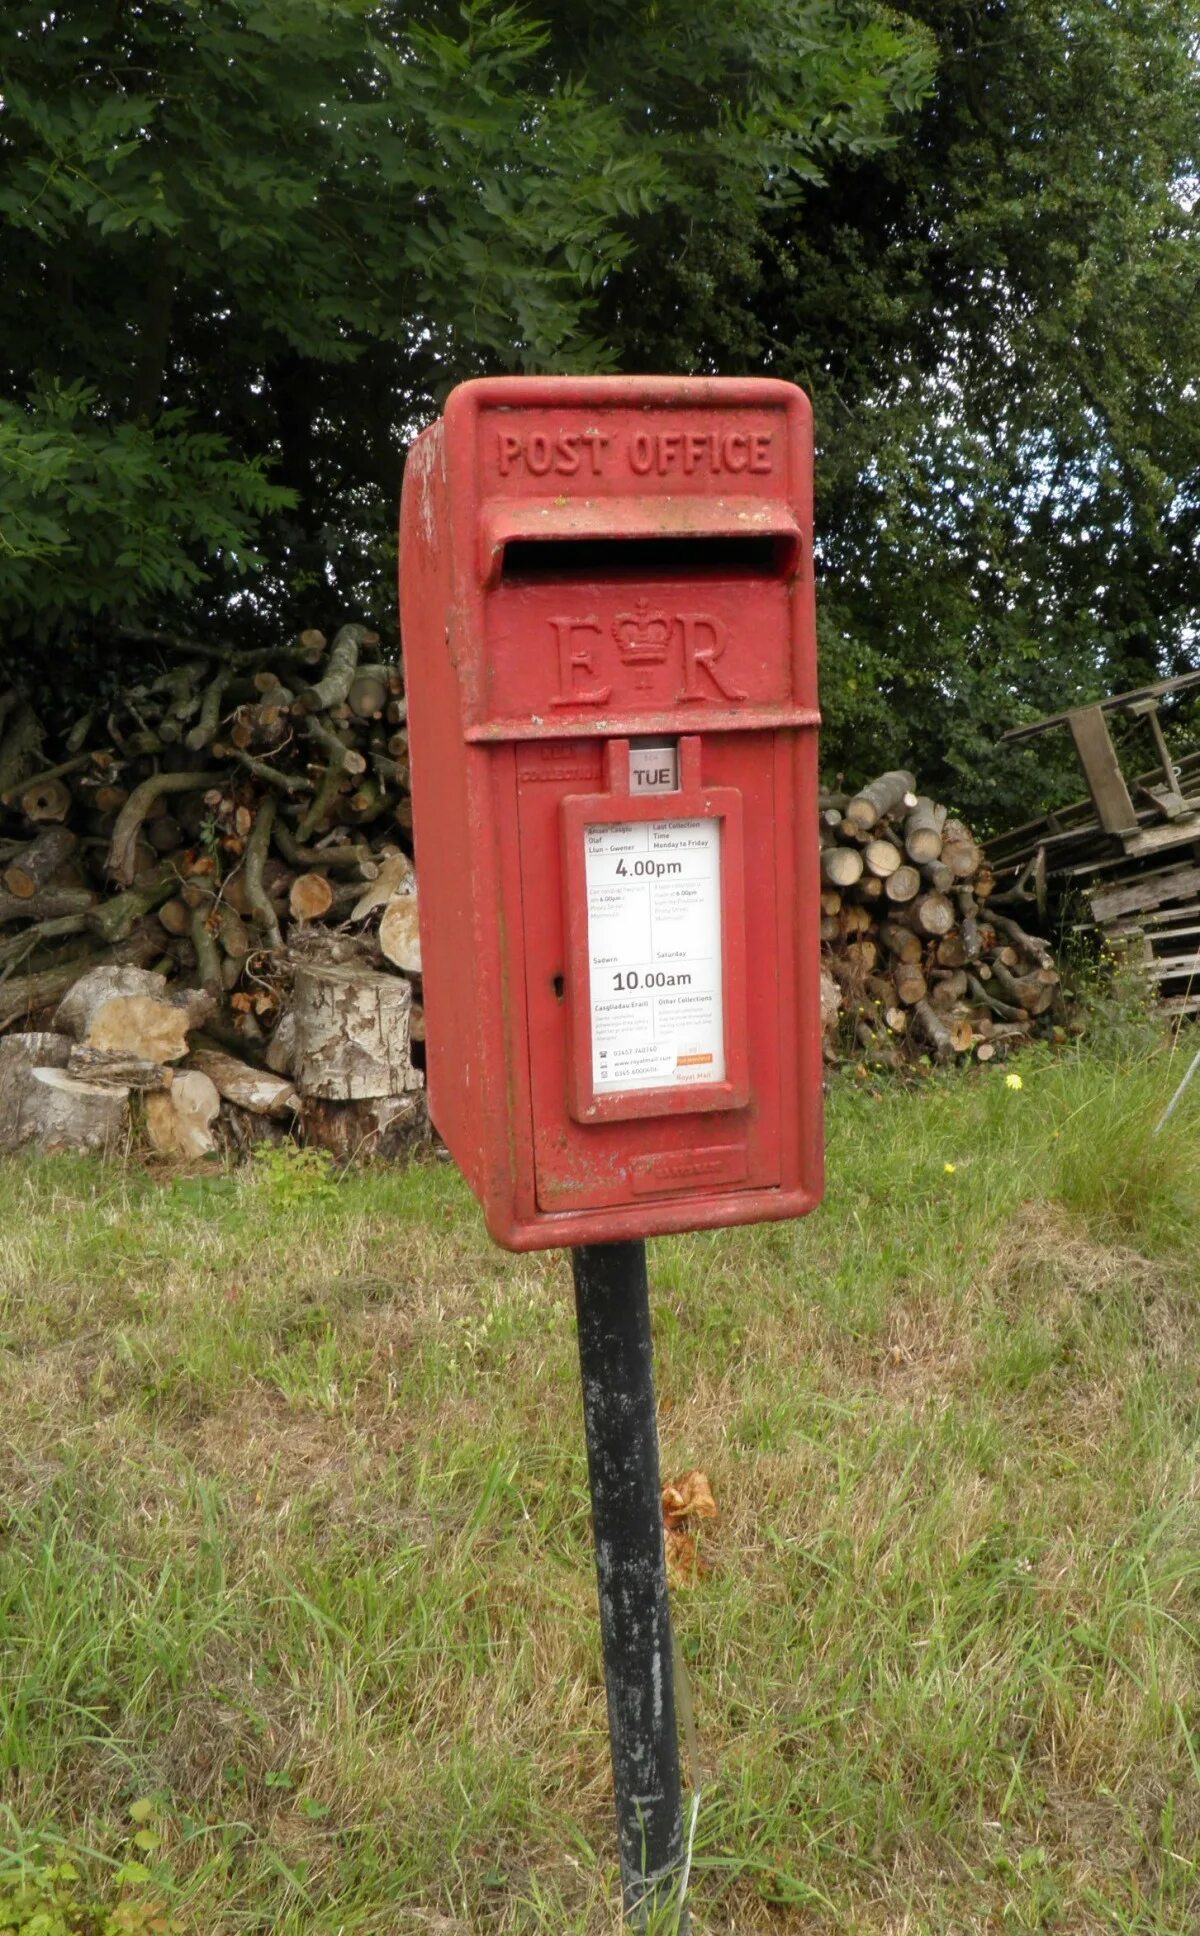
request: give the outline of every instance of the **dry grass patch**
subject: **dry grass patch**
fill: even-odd
[[[0,1789],[14,1850],[57,1830],[103,1859],[124,1846],[134,1800],[153,1796],[164,1888],[196,1931],[366,1935],[435,1929],[593,1936],[616,1930],[614,1852],[569,1271],[563,1257],[502,1257],[447,1166],[335,1179],[273,1167],[168,1179],[65,1162],[0,1168]],[[1019,1096],[988,1078],[832,1098],[828,1205],[806,1224],[665,1240],[651,1248],[665,1473],[706,1470],[722,1512],[703,1545],[710,1572],[675,1601],[704,1764],[695,1896],[697,1935],[854,1931],[970,1936],[1026,1930],[1191,1936],[1199,1923],[1200,1325],[1200,1112],[1184,1111],[1158,1147],[1147,1142],[1172,1071],[1083,1056],[1060,1066],[1029,1059]]]

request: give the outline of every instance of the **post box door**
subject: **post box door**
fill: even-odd
[[[702,787],[715,801],[726,879],[718,897],[720,921],[737,923],[736,946],[724,935],[720,1084],[709,1084],[701,1067],[692,1093],[686,1081],[666,1090],[643,1078],[628,1092],[591,1085],[592,1049],[579,1014],[592,1012],[586,946],[580,947],[578,882],[568,880],[571,840],[580,841],[577,868],[583,875],[585,827],[596,817],[589,803],[610,799],[609,820],[620,824],[630,803],[611,787],[611,749],[597,739],[530,744],[517,749],[517,801],[528,1008],[536,1202],[542,1212],[580,1210],[659,1198],[780,1186],[781,1079],[786,1060],[778,968],[781,946],[790,962],[790,940],[778,933],[780,845],[776,838],[779,759],[774,735],[722,733],[694,741]],[[695,827],[681,790],[641,806],[652,843],[637,852],[675,852],[669,836],[655,837],[656,822]],[[660,903],[677,889],[673,874],[646,884]],[[712,1038],[711,1017],[704,1017],[698,1042]],[[674,1001],[673,985],[652,999]],[[691,844],[701,851],[712,843],[700,837]]]

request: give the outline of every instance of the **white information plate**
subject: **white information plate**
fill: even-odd
[[[591,825],[585,829],[593,1088],[599,1094],[715,1083],[725,1081],[720,853],[721,822],[713,818]]]

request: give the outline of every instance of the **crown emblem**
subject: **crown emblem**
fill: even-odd
[[[622,661],[636,670],[635,684],[643,690],[651,685],[651,669],[665,661],[673,627],[673,621],[662,611],[652,612],[643,598],[638,601],[633,611],[619,614],[615,620],[612,629]]]

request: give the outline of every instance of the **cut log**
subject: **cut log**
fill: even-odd
[[[195,964],[196,977],[202,988],[211,996],[215,1006],[222,984],[222,966],[220,953],[210,921],[214,912],[200,907],[193,912],[189,932]]]
[[[127,1092],[131,1091],[150,1092],[165,1089],[171,1083],[172,1071],[161,1063],[121,1050],[94,1049],[77,1043],[69,1043],[69,1057],[66,1065],[68,1074],[78,1080]]]
[[[936,958],[938,967],[957,970],[965,967],[969,958],[961,933],[951,930],[937,942]]]
[[[934,1007],[943,1012],[953,1008],[968,992],[968,977],[963,970],[951,970],[943,973],[935,983],[930,998]]]
[[[177,1061],[187,1053],[188,1034],[212,1014],[215,1003],[209,994],[192,989],[168,992],[162,978],[139,968],[112,966],[95,968],[78,979],[60,1005],[56,1018],[57,1026],[88,1048],[125,1052],[160,1063]]]
[[[394,1161],[426,1133],[428,1119],[423,1094],[408,1094],[339,1102],[307,1095],[302,1101],[302,1124],[305,1143],[328,1151],[343,1166],[374,1158]]]
[[[322,679],[299,694],[295,703],[297,711],[305,713],[321,713],[341,704],[347,700],[356,669],[361,645],[368,634],[361,625],[346,625],[336,634],[325,665],[325,673]]]
[[[192,912],[184,899],[176,896],[168,899],[159,907],[157,918],[167,933],[177,937],[187,934],[190,928]]]
[[[938,1062],[949,1062],[955,1054],[955,1036],[949,1023],[935,1011],[928,1001],[922,1001],[915,1006],[914,1015]]]
[[[1047,943],[1039,937],[1029,934],[1015,921],[991,909],[988,916],[989,923],[1025,955],[1039,966],[1045,968],[1053,968],[1053,955]]]
[[[874,970],[878,962],[878,944],[872,939],[861,939],[848,944],[845,952],[847,961],[860,976],[865,976]]]
[[[219,1114],[220,1098],[216,1087],[208,1076],[197,1070],[175,1071],[170,1086],[162,1093],[147,1095],[145,1102],[145,1124],[149,1140],[156,1153],[169,1157],[193,1160],[213,1154],[217,1147],[213,1126]]]
[[[289,896],[289,910],[294,920],[309,921],[318,919],[330,910],[334,898],[332,886],[324,874],[316,872],[298,875],[291,885]]]
[[[901,920],[911,924],[917,931],[931,937],[945,936],[955,926],[955,911],[951,902],[943,895],[930,891],[922,895],[902,912]]]
[[[47,1031],[29,1031],[21,1033],[10,1033],[0,1038],[0,1088],[4,1084],[6,1067],[15,1067],[18,1063],[27,1069],[39,1066],[67,1068],[72,1045],[70,1036]]]
[[[851,799],[846,810],[846,817],[853,823],[866,829],[873,828],[878,820],[894,812],[902,806],[915,807],[917,797],[914,792],[915,780],[911,773],[901,770],[893,770],[878,776]]]
[[[921,938],[912,929],[888,919],[880,925],[880,939],[893,959],[906,965],[919,964],[922,958],[923,946]]]
[[[867,871],[882,880],[894,874],[903,862],[900,850],[892,841],[881,838],[874,838],[868,842],[863,851],[863,858]]]
[[[1043,982],[1039,971],[1017,978],[1000,962],[994,959],[991,964],[993,980],[997,990],[1009,1003],[1024,1010],[1031,1016],[1042,1015],[1053,1005],[1056,992],[1055,984]]]
[[[19,1056],[11,1055],[0,1061],[0,1149],[14,1149],[33,1141],[42,1151],[110,1149],[122,1139],[127,1125],[127,1094],[123,1089],[75,1080],[61,1066],[28,1066]]]
[[[234,676],[231,670],[227,669],[219,672],[209,683],[201,703],[197,724],[187,733],[185,743],[190,750],[199,751],[210,745],[216,735],[219,726],[222,699]]]
[[[415,895],[398,895],[389,902],[381,919],[378,938],[381,951],[390,962],[404,973],[418,975],[422,973],[422,962],[417,899]]]
[[[886,880],[884,884],[885,895],[889,901],[898,906],[911,902],[920,891],[922,884],[919,871],[909,863],[903,863]]]
[[[846,888],[861,879],[864,869],[863,854],[857,849],[834,845],[823,848],[821,854],[821,876],[829,887]]]
[[[32,899],[52,880],[79,846],[77,836],[66,827],[49,827],[16,859],[9,862],[0,877],[7,892],[18,899]]]
[[[365,720],[376,720],[382,717],[389,695],[389,669],[381,665],[359,666],[351,682],[347,698],[350,709],[359,718]]]
[[[88,889],[70,888],[51,888],[27,898],[0,892],[0,927],[16,921],[25,922],[55,920],[74,915],[86,915],[96,902],[96,894]]]
[[[229,960],[240,967],[254,950],[254,943],[248,929],[238,913],[229,905],[223,903],[218,912],[218,938],[222,949]]]
[[[960,819],[947,818],[943,830],[941,859],[960,880],[970,878],[978,873],[982,860],[981,852],[969,831]]]
[[[267,884],[267,868],[271,836],[276,824],[279,803],[270,796],[260,804],[245,850],[241,882],[246,904],[241,911],[255,916],[264,945],[271,954],[282,952],[283,942],[278,920]]]
[[[189,1055],[187,1068],[199,1071],[210,1078],[222,1098],[253,1114],[287,1119],[299,1110],[299,1099],[291,1082],[283,1077],[258,1069],[216,1048],[204,1045],[194,1047]]]
[[[317,742],[329,759],[331,766],[337,769],[348,778],[359,778],[367,771],[367,758],[315,715],[304,720],[303,727],[306,735]]]
[[[397,851],[385,857],[377,873],[351,911],[351,920],[363,920],[377,908],[386,907],[393,897],[403,892],[412,879],[412,864],[402,852]]]
[[[422,1086],[423,1076],[412,1065],[409,1050],[411,987],[401,976],[359,970],[347,965],[297,964],[293,998],[296,1032],[295,1059],[296,1083],[302,1095],[341,1101],[400,1095]]]
[[[820,978],[820,1005],[822,1033],[827,1035],[836,1030],[841,1003],[841,996],[836,982],[830,974],[823,969]]]
[[[968,990],[971,998],[1003,1022],[1024,1023],[1030,1018],[1024,1008],[1005,1002],[997,997],[990,987],[978,976],[968,975]]]
[[[152,912],[170,893],[174,878],[171,868],[164,868],[142,886],[130,889],[93,908],[87,916],[87,926],[109,944],[126,939],[144,916]]]
[[[901,963],[896,966],[893,977],[896,995],[905,1007],[912,1007],[925,1000],[928,990],[925,976],[919,966]]]
[[[137,851],[143,823],[154,804],[164,796],[206,791],[223,785],[226,778],[225,772],[205,772],[196,773],[160,772],[152,775],[135,788],[121,809],[114,827],[108,858],[108,873],[118,884],[126,888],[132,886],[138,869]]]
[[[179,849],[183,843],[183,833],[179,823],[172,815],[164,813],[146,821],[144,829],[145,840],[156,854],[167,855]]]
[[[940,858],[942,845],[942,831],[946,818],[946,809],[937,805],[928,797],[920,796],[907,814],[904,823],[904,846],[909,859],[916,865],[934,862]]]
[[[281,1015],[265,1051],[264,1058],[267,1067],[277,1075],[290,1078],[293,1074],[295,1047],[295,1019],[293,1010],[288,1009]]]
[[[78,980],[93,964],[95,956],[71,955],[56,961],[53,966],[6,980],[0,975],[0,1032],[19,1019],[40,1017],[56,1006]],[[161,953],[161,933],[156,941],[145,933],[135,931],[126,943],[111,951],[109,958],[113,962],[140,965]]]
[[[73,805],[73,795],[63,779],[55,775],[48,775],[23,787],[18,794],[18,804],[25,817],[36,824],[62,824],[67,818]],[[86,757],[70,763],[73,767],[86,764]]]

